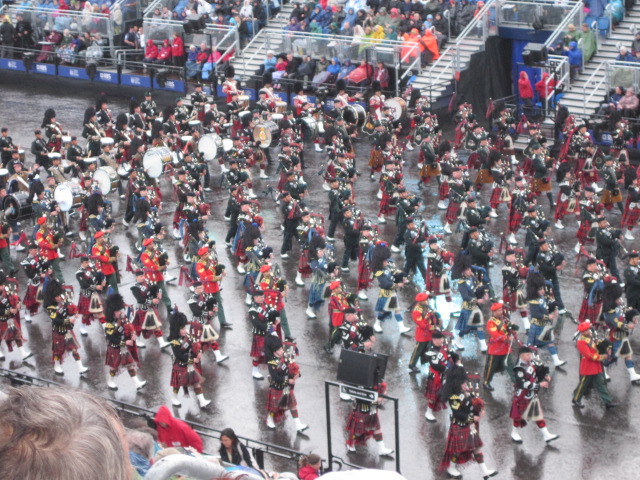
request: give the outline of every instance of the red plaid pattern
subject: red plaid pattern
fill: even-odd
[[[358,276],[357,280],[358,284],[358,291],[368,289],[373,281],[373,273],[368,262],[364,260],[364,251],[360,250],[359,254],[358,271]]]
[[[38,310],[40,304],[36,301],[37,291],[39,287],[28,284],[23,301],[23,304],[28,311],[32,315],[36,314]]]
[[[345,428],[348,433],[348,438],[353,441],[356,445],[362,445],[366,444],[367,440],[373,436],[374,432],[380,430],[380,424],[377,412],[373,414],[366,413],[353,410],[350,414]]]
[[[512,207],[509,212],[509,218],[508,222],[509,226],[508,228],[510,233],[516,233],[519,229],[521,225],[524,216],[523,213]]]
[[[588,299],[583,299],[578,319],[579,323],[583,322],[588,319],[594,324],[598,321],[602,308],[603,303],[602,301],[594,303],[590,307],[588,303]]]
[[[640,208],[629,209],[627,203],[627,207],[624,210],[621,220],[621,227],[626,228],[630,230],[636,226],[637,226],[640,219]]]
[[[64,357],[66,352],[74,352],[78,350],[77,342],[75,338],[75,334],[71,331],[71,338],[67,339],[65,334],[61,334],[54,331],[52,334],[52,357],[55,361],[56,356],[62,364]]]
[[[259,363],[265,363],[264,349],[264,345],[265,337],[261,335],[254,334],[250,354],[250,356],[254,358],[259,358]]]
[[[127,368],[131,365],[135,365],[135,360],[128,349],[123,350],[119,347],[115,347],[108,345],[107,348],[105,363],[111,370],[118,371],[120,367]]]
[[[440,469],[446,469],[449,465],[451,461],[455,459],[456,464],[460,465],[468,462],[474,460],[473,452],[484,445],[478,433],[473,436],[469,425],[461,426],[452,422],[449,431],[444,455],[440,465]]]
[[[457,203],[450,200],[448,206],[446,213],[446,222],[451,225],[455,223],[457,220],[460,209],[460,203]]]
[[[201,379],[201,376],[197,369],[190,372],[188,371],[188,367],[184,366],[184,367],[174,363],[172,370],[170,385],[174,388],[177,389],[181,387],[186,387],[194,385],[200,383]]]
[[[440,375],[436,374],[433,378],[428,378],[425,394],[425,398],[427,399],[429,408],[436,412],[443,410],[447,408],[446,402],[443,402],[438,395],[439,390],[442,386],[442,381]]]
[[[448,199],[450,189],[449,184],[447,181],[443,181],[440,185],[439,190],[439,200],[442,201]]]
[[[303,278],[309,278],[312,274],[312,270],[308,262],[308,249],[303,249],[300,255],[298,266],[298,271]]]

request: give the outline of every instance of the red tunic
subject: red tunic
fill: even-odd
[[[579,373],[581,375],[596,375],[602,373],[603,369],[602,370],[601,356],[595,347],[595,343],[591,337],[581,336],[577,342],[576,346],[581,355],[581,359]]]
[[[495,317],[491,317],[487,323],[487,330],[490,336],[488,346],[488,355],[507,355],[510,349],[511,339],[506,325],[504,321]]]
[[[114,265],[110,263],[111,257],[109,251],[104,244],[95,244],[92,249],[92,256],[98,260],[99,264],[100,271],[106,276],[108,276],[115,273]]]

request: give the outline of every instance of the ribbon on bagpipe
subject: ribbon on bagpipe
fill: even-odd
[[[455,92],[452,96],[450,101],[448,105],[448,111],[450,114],[454,112],[455,107],[454,107],[456,102],[457,96],[457,95]]]
[[[589,306],[593,306],[593,298],[598,291],[602,291],[604,288],[604,281],[602,280],[597,280],[594,284],[590,291],[588,299],[588,304]]]
[[[84,256],[84,254],[80,252],[78,247],[76,243],[72,242],[70,246],[69,254],[68,254],[70,259],[73,259],[78,258]],[[95,257],[91,257],[95,260],[97,258]]]
[[[495,103],[493,99],[489,97],[487,107],[485,114],[485,118],[487,119],[491,118],[492,115],[495,109]]]
[[[563,162],[566,158],[568,154],[569,149],[575,130],[568,135],[566,140],[564,144],[563,144],[558,156],[558,160],[559,162]]]
[[[180,270],[178,282],[178,286],[182,286],[184,282],[185,285],[190,287],[194,282],[187,267],[187,266],[184,265],[180,267]]]
[[[516,130],[517,134],[524,134],[528,125],[528,120],[525,114],[522,114],[520,120],[517,125]]]
[[[16,241],[11,243],[11,246],[16,246],[23,243],[28,240],[28,238],[25,232],[23,230],[20,235]]]
[[[134,262],[130,256],[128,255],[127,255],[125,272],[135,273],[134,266]]]

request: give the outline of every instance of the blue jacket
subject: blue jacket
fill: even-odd
[[[582,58],[583,60],[582,52],[577,46],[577,42],[570,42],[568,51],[565,51],[565,53],[568,57],[570,66],[582,67]]]

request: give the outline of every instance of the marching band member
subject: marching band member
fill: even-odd
[[[20,301],[16,294],[12,294],[9,290],[7,284],[8,280],[5,274],[0,271],[0,342],[4,341],[7,347],[8,352],[12,352],[14,342],[22,356],[23,362],[34,354],[26,350],[23,344],[23,340],[22,330],[20,322]],[[0,348],[0,362],[6,358]]]
[[[441,327],[440,315],[428,306],[429,292],[419,292],[415,298],[415,304],[412,310],[412,318],[416,326],[415,336],[416,344],[410,358],[408,369],[412,373],[420,372],[420,368],[416,366],[419,361],[421,366],[431,340],[433,332],[437,330]]]
[[[103,292],[106,286],[106,279],[102,271],[98,272],[90,265],[88,256],[80,256],[80,267],[76,274],[76,279],[78,280],[80,288],[77,309],[78,315],[82,315],[82,324],[80,328],[81,335],[86,336],[88,333],[85,327],[90,325],[92,320],[97,318],[100,323],[104,323],[105,321],[102,302],[98,294]]]
[[[514,379],[512,375],[513,361],[511,354],[514,337],[513,332],[518,330],[518,327],[510,322],[508,316],[504,317],[503,304],[496,302],[491,307],[491,317],[487,323],[487,331],[489,334],[489,339],[487,353],[488,354],[483,377],[483,387],[487,390],[492,391],[495,389],[491,386],[491,382],[495,373],[502,371],[506,368],[512,382]]]
[[[121,295],[116,293],[108,296],[106,300],[105,317],[105,332],[107,344],[107,350],[105,363],[109,368],[110,379],[107,383],[108,388],[117,391],[118,387],[114,380],[121,367],[126,368],[138,392],[146,385],[146,381],[140,381],[136,373],[136,365],[139,365],[138,351],[136,345],[136,336],[135,329],[128,316],[127,308]]]
[[[156,284],[152,283],[146,278],[144,270],[138,270],[134,272],[136,283],[130,288],[136,300],[136,306],[132,323],[135,329],[136,337],[136,346],[139,348],[147,348],[142,339],[148,339],[153,335],[158,341],[159,347],[163,350],[171,345],[164,338],[158,311],[156,307],[160,304],[162,292]]]
[[[430,422],[436,422],[436,418],[433,414],[439,411],[447,408],[447,402],[440,398],[439,392],[443,385],[445,373],[448,368],[455,366],[458,361],[458,356],[455,352],[451,351],[449,346],[445,341],[445,335],[439,330],[434,330],[431,336],[431,340],[427,345],[427,349],[424,354],[429,368],[425,393],[425,397],[427,400],[427,409],[425,412],[425,419]]]
[[[188,304],[192,314],[192,320],[190,323],[190,333],[192,337],[201,343],[203,352],[210,348],[213,352],[217,363],[221,363],[228,359],[229,357],[221,353],[217,340],[218,336],[210,323],[218,311],[218,301],[210,294],[205,293],[205,288],[203,282],[198,281],[193,283],[193,293],[189,299]]]
[[[28,255],[21,263],[26,275],[29,280],[25,293],[23,303],[25,310],[25,320],[30,324],[32,316],[38,313],[39,306],[42,302],[42,288],[45,278],[51,275],[52,271],[48,262],[38,254],[39,249],[38,245],[31,243],[28,247]]]
[[[97,266],[103,275],[113,294],[114,293],[118,293],[118,287],[116,271],[114,264],[118,259],[119,253],[114,254],[106,242],[107,240],[105,231],[99,231],[94,235],[95,243],[91,251],[91,255],[95,258],[98,264]]]

